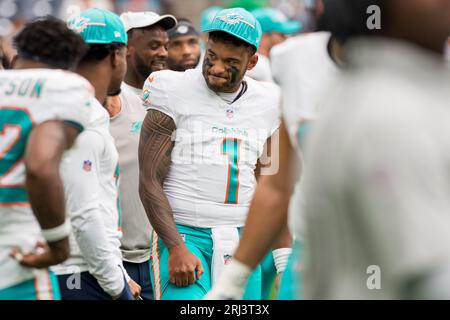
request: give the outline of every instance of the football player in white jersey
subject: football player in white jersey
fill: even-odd
[[[203,69],[188,70],[184,72],[163,71],[154,73],[144,86],[143,97],[149,111],[143,124],[139,149],[140,171],[140,195],[148,216],[154,228],[152,244],[152,279],[156,299],[201,299],[208,291],[234,253],[256,184],[255,172],[264,152],[264,147],[278,129],[279,123],[278,113],[280,98],[279,88],[275,84],[259,82],[245,76],[246,71],[254,67],[257,62],[256,52],[261,36],[261,30],[258,22],[250,13],[241,8],[220,10],[206,31],[209,35]],[[257,270],[251,278],[244,298],[259,299],[261,295],[261,274]]]
[[[80,13],[79,17],[68,21],[69,27],[78,32],[89,46],[89,50],[80,62],[76,72],[88,79],[95,89],[95,98],[92,102],[93,106],[93,115],[90,120],[89,127],[79,136],[73,149],[66,156],[62,165],[62,171],[67,199],[67,210],[70,217],[73,230],[71,237],[71,256],[66,262],[52,268],[58,276],[62,300],[78,299],[89,300],[133,299],[133,295],[138,297],[140,288],[131,280],[123,267],[120,246],[120,240],[122,233],[118,194],[118,182],[119,178],[118,155],[113,139],[109,132],[109,116],[104,106],[107,94],[118,94],[126,69],[126,50],[127,36],[120,18],[112,12],[99,9],[90,9]]]
[[[93,88],[85,79],[73,73],[57,69],[72,69],[86,49],[82,38],[67,28],[64,22],[51,18],[47,18],[27,24],[14,40],[18,53],[14,62],[14,70],[1,71],[0,76],[0,273],[0,299],[59,299],[59,290],[55,276],[46,269],[50,266],[64,261],[69,255],[69,242],[70,224],[65,216],[63,183],[59,173],[60,162],[64,151],[71,148],[76,137],[88,123],[93,95]]]

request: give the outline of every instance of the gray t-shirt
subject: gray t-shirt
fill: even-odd
[[[120,196],[123,234],[121,250],[122,250],[124,260],[135,263],[140,263],[149,260],[150,256],[150,238],[152,229],[144,208],[139,197],[139,174],[138,151],[139,141],[141,128],[146,112],[141,99],[134,91],[130,90],[128,85],[122,85],[122,91],[120,95],[121,106],[121,110],[118,114],[111,118],[110,126],[110,130],[115,140],[115,143],[119,153],[119,163],[121,171],[121,177],[119,191]]]

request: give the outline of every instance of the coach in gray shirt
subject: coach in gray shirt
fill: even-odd
[[[142,104],[141,95],[143,84],[152,72],[167,69],[167,47],[168,39],[166,31],[176,25],[177,21],[173,16],[169,15],[160,16],[152,12],[128,12],[120,15],[129,37],[127,59],[128,68],[126,76],[121,88],[122,90],[119,96],[109,97],[107,108],[111,116],[110,129],[119,153],[119,162],[121,173],[119,192],[122,221],[123,235],[121,248],[124,260],[123,264],[129,275],[142,288],[141,297],[145,300],[153,299],[150,272],[150,237],[152,229],[139,196],[139,179],[138,148],[141,126],[146,113],[145,109]]]

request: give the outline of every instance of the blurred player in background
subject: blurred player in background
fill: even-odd
[[[303,182],[305,222],[305,263],[304,278],[305,298],[314,299],[448,299],[450,295],[450,199],[450,159],[449,124],[450,77],[443,58],[443,50],[450,31],[450,2],[438,0],[381,0],[377,1],[342,0],[329,2],[329,10],[325,10],[323,21],[340,42],[345,43],[345,61],[348,67],[338,79],[324,102],[324,111],[312,130],[306,153],[306,168]],[[376,4],[381,10],[381,29],[367,29],[367,7]]]
[[[183,73],[168,71],[155,73],[153,81],[147,81],[144,87],[144,99],[149,110],[143,125],[139,150],[140,164],[140,195],[154,229],[153,238],[152,278],[156,299],[200,299],[210,290],[212,282],[218,277],[225,264],[229,262],[239,240],[239,232],[245,221],[249,203],[256,185],[256,178],[264,148],[279,125],[278,112],[280,97],[279,89],[275,84],[259,82],[245,76],[246,71],[252,69],[257,62],[256,52],[261,36],[261,29],[256,19],[246,10],[239,8],[221,10],[206,30],[209,36],[203,70],[189,70]],[[250,279],[245,298],[259,299],[261,295],[261,273],[257,270]]]
[[[166,65],[167,53],[166,49],[167,41],[166,30],[176,25],[177,21],[172,15],[166,15],[160,16],[152,12],[128,12],[121,15],[129,37],[127,60],[128,67],[127,72],[128,78],[122,84],[122,90],[120,95],[108,98],[107,109],[110,116],[110,131],[114,139],[119,155],[119,163],[121,170],[121,180],[119,188],[119,194],[121,201],[121,211],[123,235],[121,242],[121,248],[124,260],[123,264],[129,275],[141,288],[141,297],[145,300],[153,299],[153,295],[150,274],[150,240],[152,229],[139,196],[139,175],[138,152],[139,138],[143,120],[146,114],[142,101],[141,95],[143,82],[152,72]],[[161,58],[161,64],[154,62]],[[135,83],[132,79],[138,79]]]
[[[128,275],[123,266],[120,248],[120,239],[122,235],[118,191],[119,174],[118,155],[113,139],[109,132],[109,116],[104,106],[107,95],[118,94],[126,69],[126,52],[127,36],[120,18],[112,12],[95,8],[81,12],[80,16],[68,21],[69,27],[80,34],[90,48],[78,65],[77,72],[88,80],[95,89],[95,99],[92,99],[93,114],[88,127],[77,140],[74,148],[67,155],[63,162],[62,169],[67,200],[67,210],[70,216],[73,232],[71,239],[71,256],[67,261],[53,268],[57,275],[63,300],[104,300],[119,299],[130,300],[139,295],[141,289]]]
[[[321,101],[328,91],[331,84],[342,66],[343,50],[339,41],[328,32],[315,32],[295,37],[274,48],[271,57],[274,73],[274,77],[283,90],[283,117],[291,144],[298,153],[299,157],[303,158],[305,145],[308,134],[315,121],[320,117]],[[291,256],[282,281],[279,293],[279,299],[297,299],[301,297],[301,287],[297,285],[301,278],[298,278],[299,272],[293,272],[300,270],[302,266],[301,253],[303,228],[301,207],[299,205],[303,199],[298,182],[290,202],[289,215],[289,226],[295,237],[294,246],[295,254]],[[299,281],[294,281],[295,277]]]
[[[252,13],[257,19],[261,25],[263,32],[263,34],[260,47],[258,51],[258,57],[259,57],[257,66],[248,73],[248,76],[260,81],[273,81],[270,60],[269,60],[271,49],[275,46],[282,43],[287,39],[287,35],[298,33],[301,28],[301,24],[297,21],[289,21],[281,11],[273,8],[262,8],[252,11]]]
[[[51,18],[45,18],[28,24],[14,39],[15,46],[19,52],[14,61],[14,70],[0,72],[0,276],[0,299],[60,299],[57,278],[46,268],[63,261],[69,256],[69,245],[70,223],[65,216],[65,203],[63,186],[59,171],[63,152],[71,147],[76,137],[88,123],[93,95],[93,88],[85,79],[73,73],[56,69],[68,70],[73,68],[87,49],[82,38],[67,28],[64,22]]]
[[[169,40],[168,53],[168,69],[175,71],[183,71],[194,68],[201,67],[199,64],[201,55],[200,44],[200,35],[193,25],[189,20],[179,19],[177,26],[168,31]]]

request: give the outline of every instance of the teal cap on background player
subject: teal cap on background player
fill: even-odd
[[[252,14],[243,8],[230,8],[228,9],[224,9],[218,12],[211,23],[204,29],[202,29],[202,32],[222,31],[232,35],[252,45],[258,49],[259,47],[262,35],[262,30],[260,24]]]
[[[201,15],[200,28],[200,30],[206,29],[213,20],[215,16],[219,11],[223,10],[223,8],[218,6],[211,6],[204,10]]]
[[[124,26],[119,16],[109,11],[97,8],[93,8],[85,11],[81,12],[79,16],[67,22],[68,27],[82,36],[86,43],[91,44],[103,44],[118,43],[127,44],[128,40],[127,34]]]
[[[301,28],[301,23],[298,21],[289,21],[285,15],[279,10],[272,8],[263,8],[252,11],[252,13],[256,18],[260,22],[263,33],[278,32],[284,34],[288,34],[297,33]]]

